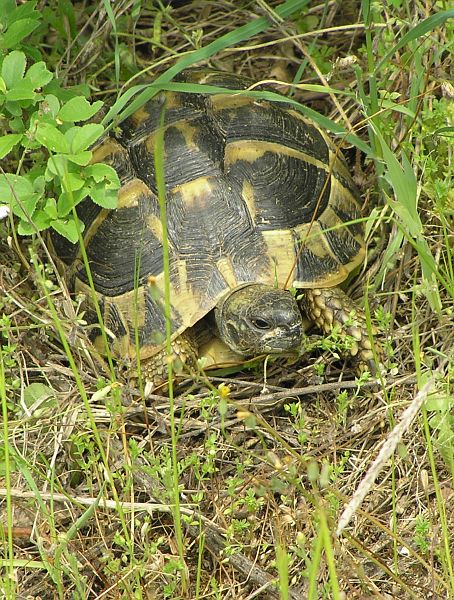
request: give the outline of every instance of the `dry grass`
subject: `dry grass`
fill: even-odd
[[[297,365],[279,361],[267,367],[267,393],[263,394],[263,364],[234,375],[178,382],[175,398],[184,563],[180,562],[172,505],[171,442],[167,394],[151,396],[147,402],[126,381],[111,385],[109,370],[91,353],[68,296],[53,282],[49,287],[89,404],[82,403],[80,386],[60,344],[40,277],[28,260],[30,250],[46,260],[39,241],[19,240],[26,265],[21,262],[6,223],[0,224],[2,360],[8,410],[14,566],[10,597],[57,598],[293,598],[404,599],[449,598],[454,590],[449,552],[454,530],[454,499],[450,429],[437,422],[434,399],[448,398],[453,340],[452,290],[440,286],[442,312],[436,315],[425,294],[417,252],[407,240],[383,272],[383,254],[399,231],[374,180],[371,161],[355,174],[363,180],[365,205],[380,215],[371,228],[369,262],[350,288],[358,299],[364,294],[363,282],[370,277],[369,303],[372,314],[379,306],[392,316],[380,335],[392,341],[391,367],[380,382],[357,383],[348,365],[334,361],[329,352],[312,355]],[[217,54],[206,64],[261,79],[290,81],[305,59],[304,83],[327,84],[321,69],[323,56],[333,65],[329,86],[356,90],[355,74],[345,57],[353,57],[365,40],[356,2],[311,4],[310,13],[317,28],[297,37],[294,21],[280,21],[271,10],[279,2],[193,2],[158,18],[156,10],[143,11],[137,24],[130,18],[132,2],[120,2],[115,6],[120,56],[126,66],[133,56],[153,77],[175,62],[175,58],[242,26],[256,15],[268,15],[274,26],[241,46]],[[103,100],[113,95],[112,68],[115,55],[111,24],[100,6],[91,19],[82,18],[79,27],[82,36],[61,60],[60,71],[68,83],[85,79]],[[380,464],[365,497],[338,538],[334,534],[343,508],[352,498],[374,460],[393,441],[390,432],[430,379],[431,413],[423,409],[402,426],[395,451]],[[445,242],[452,242],[452,205],[442,218],[424,186],[419,206],[425,240],[441,266],[449,270],[450,255]],[[352,128],[363,119],[360,103],[355,99],[298,90],[295,97]],[[402,53],[396,53],[394,76],[387,84],[405,100],[411,83]],[[443,96],[437,83],[449,67],[444,57],[427,75],[426,94],[437,99]],[[408,131],[396,115],[393,149],[406,148]],[[7,505],[3,499],[0,511],[6,541]],[[280,593],[268,581],[281,572]],[[30,384],[44,384],[34,398]],[[388,34],[389,22],[375,28]],[[98,443],[105,449],[105,463],[100,457]],[[323,536],[324,527],[331,532],[328,542]],[[44,278],[55,281],[50,269]],[[356,153],[346,151],[354,163]]]

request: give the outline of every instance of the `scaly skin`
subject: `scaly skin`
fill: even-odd
[[[300,305],[303,311],[313,323],[326,333],[330,333],[335,326],[339,327],[341,333],[349,336],[354,339],[349,353],[358,361],[361,370],[365,367],[374,375],[377,371],[371,342],[369,338],[366,317],[363,311],[338,287],[331,288],[305,289],[300,300]],[[372,327],[372,334],[377,333]]]
[[[197,358],[197,348],[189,333],[185,332],[172,342],[172,353],[173,374],[178,375],[189,373],[195,369]],[[166,349],[162,349],[156,354],[146,359],[141,360],[141,374],[145,382],[150,382],[155,387],[162,384],[168,380],[168,357]],[[133,380],[137,378],[137,373],[131,377]]]

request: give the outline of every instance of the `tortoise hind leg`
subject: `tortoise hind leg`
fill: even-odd
[[[339,287],[327,288],[305,289],[300,299],[300,305],[303,311],[320,329],[329,334],[335,326],[339,327],[341,334],[351,337],[352,341],[349,352],[359,364],[361,368],[366,367],[374,375],[377,371],[377,365],[374,359],[371,342],[369,338],[365,314]]]
[[[172,341],[172,371],[174,376],[177,375],[188,374],[196,368],[197,356],[197,348],[191,335],[186,331],[177,338]],[[168,381],[168,362],[169,358],[165,348],[151,357],[141,360],[141,375],[146,383],[151,383],[154,388]]]

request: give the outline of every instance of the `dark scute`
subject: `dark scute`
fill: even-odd
[[[241,185],[244,179],[252,184],[256,208],[256,223],[259,230],[271,230],[279,228],[287,228],[310,222],[318,217],[325,209],[329,201],[331,186],[329,180],[325,187],[326,171],[297,158],[282,154],[267,152],[253,163],[240,160],[231,165],[228,172],[229,178]]]
[[[204,96],[196,94],[182,94],[178,94],[179,105],[172,108],[167,108],[166,103],[162,101],[163,95],[160,94],[151,100],[147,102],[143,108],[148,114],[148,118],[138,125],[135,124],[133,118],[126,119],[121,125],[121,129],[116,136],[125,146],[133,146],[142,141],[150,134],[156,131],[160,125],[161,119],[161,111],[165,110],[164,121],[165,126],[170,126],[179,122],[189,122],[204,114],[205,110],[206,100]]]
[[[220,110],[215,114],[225,135],[227,143],[243,140],[254,140],[272,142],[306,153],[324,163],[328,162],[329,156],[329,149],[322,135],[315,127],[298,120],[295,116],[291,114],[284,108],[272,103],[264,102],[245,105],[232,109]]]
[[[361,217],[359,211],[353,211],[348,213],[337,205],[332,204],[332,209],[339,218],[343,223],[348,223],[346,226],[349,230],[353,236],[364,236],[364,226],[363,222],[349,223],[349,221],[353,221]]]
[[[144,325],[138,327],[138,340],[141,347],[148,345],[153,346],[161,344],[165,336],[166,326],[165,311],[163,301],[155,300],[148,290],[145,295]],[[180,327],[181,323],[179,316],[174,310],[171,316],[171,331],[172,333]],[[129,335],[131,343],[135,345],[135,334],[134,323],[131,322]],[[131,315],[134,313],[131,310]]]
[[[341,229],[327,229],[321,221],[319,221],[320,225],[325,232],[324,235],[331,249],[341,264],[347,264],[356,256],[357,256],[360,249],[360,245],[353,236]]]
[[[123,338],[127,332],[123,320],[119,311],[117,307],[114,303],[111,303],[108,308],[105,325],[110,332],[112,332],[115,337],[119,339]]]
[[[302,245],[300,240],[295,235],[295,246],[297,249],[297,256],[296,274],[295,279],[301,281],[313,282],[322,281],[331,274],[336,273],[340,265],[334,258],[327,256],[319,257],[309,250],[306,246]]]
[[[208,301],[226,288],[226,283],[215,262],[223,256],[230,258],[235,274],[239,281],[247,281],[252,280],[264,271],[270,268],[263,238],[255,228],[247,208],[241,196],[241,188],[220,174],[216,178],[209,181],[213,188],[208,198],[197,199],[188,207],[179,191],[169,196],[168,203],[168,232],[169,238],[179,257],[185,261],[188,275],[188,284],[200,294],[202,306],[204,296]],[[172,280],[176,286],[179,278],[175,273]]]
[[[254,83],[251,79],[245,76],[225,71],[214,71],[210,69],[205,69],[191,69],[182,72],[175,76],[175,81],[179,81],[191,83],[199,83],[203,81],[206,85],[216,86],[234,90],[242,90],[247,88]],[[263,86],[259,86],[258,89],[263,89]]]
[[[50,235],[56,254],[60,259],[68,265],[72,263],[79,253],[79,245],[71,243],[67,238],[58,234],[55,230],[51,230]],[[103,209],[88,198],[78,205],[77,209],[77,213],[79,217],[84,224],[86,229],[94,221],[101,211]]]
[[[198,178],[212,175],[217,176],[223,156],[223,145],[219,133],[208,118],[196,119],[191,123],[197,130],[194,140],[194,145],[187,145],[183,134],[175,125],[166,129],[164,140],[166,157],[164,163],[164,178],[167,189],[171,189],[176,186],[184,184]],[[152,152],[146,147],[145,143],[138,143],[130,149],[131,160],[136,173],[152,190],[156,191],[154,158]]]
[[[157,201],[152,195],[141,197],[138,206],[110,211],[99,226],[96,233],[89,242],[86,249],[94,284],[98,292],[107,296],[115,296],[120,295],[134,288],[134,275],[137,270],[139,286],[150,275],[158,275],[163,269],[163,255],[161,242],[147,226],[147,217],[158,212]],[[89,282],[84,268],[78,275],[82,281]]]
[[[85,311],[84,318],[89,325],[92,325],[87,329],[88,337],[93,344],[97,337],[102,335],[98,322],[97,314],[93,305],[88,301],[84,307]],[[98,301],[101,315],[104,315],[104,310],[105,302],[103,298],[99,296]]]

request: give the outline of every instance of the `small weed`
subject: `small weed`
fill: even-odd
[[[415,520],[414,525],[414,530],[413,541],[415,545],[423,555],[427,554],[431,546],[431,527],[430,523],[427,518],[421,515],[418,515]]]

